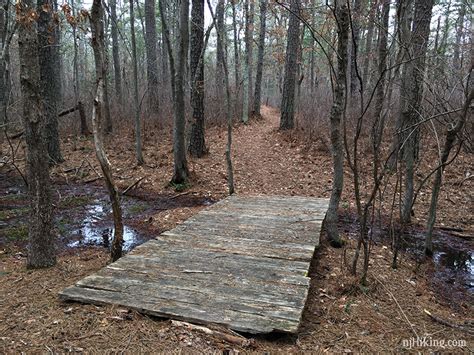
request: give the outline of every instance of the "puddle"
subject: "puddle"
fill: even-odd
[[[81,227],[73,231],[68,239],[74,239],[66,244],[68,247],[101,246],[106,248],[110,248],[114,234],[114,229],[111,215],[112,211],[103,201],[95,200],[94,202],[86,207],[85,217],[83,220]],[[123,250],[128,251],[132,249],[136,246],[142,243],[147,239],[136,230],[124,224],[124,237]]]
[[[436,285],[444,288],[449,287],[456,288],[460,290],[465,290],[472,295],[474,295],[474,252],[472,246],[472,242],[466,241],[443,231],[436,231],[433,237],[433,248],[434,250],[432,259],[434,270],[432,281]],[[425,233],[415,232],[404,236],[402,249],[406,252],[413,254],[419,259],[423,258]]]

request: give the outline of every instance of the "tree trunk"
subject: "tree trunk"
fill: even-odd
[[[144,162],[142,151],[141,129],[140,112],[138,92],[138,74],[137,57],[136,40],[135,31],[135,27],[134,20],[135,22],[133,0],[130,0],[130,25],[132,48],[132,55],[133,77],[133,97],[134,103],[135,125],[136,154],[137,164],[141,166]]]
[[[252,66],[253,44],[253,22],[254,0],[245,0],[245,65],[243,83],[243,103],[242,122],[246,124],[248,121],[251,102],[252,82]]]
[[[113,126],[111,116],[110,106],[109,91],[109,82],[107,73],[108,71],[108,53],[106,43],[108,43],[105,38],[105,33],[108,33],[107,28],[108,30],[108,23],[106,20],[105,13],[103,13],[103,18],[102,20],[105,26],[104,31],[104,65],[103,88],[103,101],[102,99],[105,119],[105,132],[109,134],[113,132]]]
[[[462,40],[464,23],[464,19],[466,12],[466,1],[461,1],[457,18],[456,25],[456,35],[453,54],[453,65],[456,70],[460,70],[462,65],[461,60],[461,44]]]
[[[189,173],[186,156],[185,137],[185,127],[186,123],[185,108],[185,89],[184,85],[188,48],[188,39],[189,33],[188,28],[189,4],[189,0],[181,0],[179,11],[179,25],[177,51],[177,62],[175,62],[175,58],[170,40],[170,35],[169,30],[163,10],[163,0],[159,0],[160,12],[163,30],[168,51],[169,63],[171,78],[171,84],[173,95],[174,122],[173,137],[174,171],[171,183],[176,184],[181,184],[186,183],[189,177]]]
[[[83,107],[80,97],[80,91],[81,84],[79,76],[79,58],[78,47],[79,49],[78,39],[77,28],[75,24],[72,25],[73,43],[74,47],[73,66],[74,96],[75,102],[78,107]],[[78,110],[79,119],[80,123],[80,134],[87,137],[90,133],[87,123],[86,116],[82,114],[84,111]],[[73,16],[76,16],[74,0],[71,0],[71,5]]]
[[[112,52],[114,67],[114,73],[115,93],[117,101],[121,106],[123,102],[122,89],[121,73],[120,64],[120,57],[118,37],[118,28],[116,8],[117,4],[116,0],[110,0],[111,22],[111,26],[112,48]]]
[[[291,0],[290,5],[289,24],[287,36],[287,41],[285,65],[285,72],[282,95],[281,110],[280,129],[283,130],[294,128],[295,98],[296,80],[296,76],[298,64],[297,61],[300,42],[300,22],[299,17],[300,9],[299,0]]]
[[[216,11],[216,32],[222,34],[217,36],[216,55],[216,70],[215,74],[216,90],[216,99],[220,100],[225,90],[225,83],[223,63],[224,59],[225,51],[224,49],[225,45],[225,33],[226,35],[225,26],[225,0],[218,0]]]
[[[235,2],[238,0],[230,0],[232,7],[232,23],[233,27],[234,47],[234,69],[235,91],[235,111],[234,116],[237,116],[238,114],[240,90],[240,65],[239,56],[240,58],[239,51],[239,38],[237,29],[236,8]]]
[[[373,36],[375,24],[375,18],[378,2],[377,0],[373,0],[370,6],[370,10],[368,22],[368,26],[365,45],[365,51],[362,73],[362,79],[364,88],[366,88],[369,80],[370,66],[370,62],[372,51],[372,46]]]
[[[46,132],[47,119],[40,94],[41,90],[40,83],[41,79],[37,27],[35,21],[27,21],[30,17],[32,11],[37,11],[32,0],[23,0],[17,8],[20,24],[18,34],[18,40],[20,64],[20,83],[23,100],[23,118],[25,129],[25,137],[27,149],[26,154],[26,164],[30,209],[30,215],[28,219],[29,231],[29,237],[27,261],[27,266],[31,268],[40,268],[55,265],[56,261],[56,251],[55,238],[52,230],[53,224],[51,192]]]
[[[205,144],[204,125],[204,35],[204,0],[192,0],[191,27],[190,72],[191,72],[191,96],[192,118],[189,131],[189,140],[188,151],[191,156],[199,158],[205,155],[207,151]]]
[[[350,63],[350,91],[351,97],[354,96],[359,85],[358,83],[359,81],[357,75],[357,69],[359,49],[360,26],[361,18],[361,0],[354,0],[354,6],[353,10],[351,14],[352,18],[351,24],[352,28],[352,41],[350,46],[351,50]]]
[[[432,190],[430,208],[428,216],[427,229],[427,233],[425,243],[425,255],[433,255],[432,235],[436,219],[436,214],[439,194],[441,187],[444,170],[451,151],[454,145],[457,136],[463,127],[471,110],[470,106],[474,98],[474,89],[470,87],[470,92],[466,98],[463,109],[459,117],[453,125],[449,127],[446,136],[443,150],[441,155],[440,164],[436,172],[435,179]],[[474,61],[471,65],[470,75],[473,75],[474,66]]]
[[[344,161],[343,144],[341,136],[341,121],[343,118],[347,89],[346,87],[348,59],[349,12],[349,10],[344,0],[337,0],[336,6],[337,38],[338,36],[337,53],[337,75],[335,84],[334,99],[330,115],[330,133],[333,161],[333,184],[328,211],[325,220],[326,230],[331,244],[335,246],[341,246],[342,242],[339,235],[337,226],[338,216],[337,214],[343,187],[343,179],[344,175],[343,166]]]
[[[51,164],[56,164],[63,161],[60,149],[60,142],[58,128],[58,107],[60,104],[61,91],[60,93],[59,73],[58,69],[60,64],[59,53],[56,47],[59,46],[56,27],[52,20],[52,14],[54,10],[54,5],[52,0],[37,0],[37,8],[40,9],[38,24],[38,34],[39,58],[41,78],[40,82],[46,117],[46,131],[48,146],[49,159]]]
[[[5,15],[9,10],[9,3],[4,0],[0,0],[0,8],[2,9],[0,12],[0,54],[1,52],[0,61],[0,127],[7,132],[7,112],[10,95],[10,72],[9,68],[10,62],[10,43],[7,43],[9,34],[7,30],[9,28],[8,19]]]
[[[420,118],[420,114],[422,106],[426,51],[430,32],[430,24],[434,0],[416,0],[412,33],[409,50],[411,55],[412,60],[405,65],[402,85],[401,102],[401,114],[400,121],[402,125],[402,138],[400,141],[403,145],[403,159],[405,166],[405,188],[401,216],[401,220],[403,224],[410,223],[412,210],[414,190],[414,175],[417,147],[419,143],[419,130],[416,125]]]
[[[253,116],[260,117],[261,115],[260,111],[261,101],[261,91],[263,71],[264,53],[265,42],[266,26],[266,20],[267,0],[260,0],[260,24],[259,43],[258,52],[257,67],[255,85],[255,89],[253,111]]]
[[[111,249],[111,256],[113,262],[122,256],[123,234],[122,209],[121,210],[120,197],[113,179],[111,166],[104,149],[102,139],[102,133],[100,128],[102,121],[103,81],[105,62],[105,58],[103,18],[103,12],[101,0],[94,0],[93,3],[90,16],[92,37],[92,45],[94,52],[96,79],[96,95],[94,101],[92,119],[93,130],[96,155],[102,170],[106,183],[112,207],[114,222],[114,237]]]
[[[145,0],[145,26],[146,32],[145,36],[147,67],[147,72],[148,106],[151,112],[156,113],[159,111],[159,104],[158,73],[157,43],[157,36],[155,14],[155,0]]]

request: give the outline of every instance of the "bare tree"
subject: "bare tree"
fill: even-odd
[[[248,123],[251,102],[252,88],[252,69],[253,65],[252,61],[253,57],[253,30],[254,8],[254,0],[245,0],[244,6],[245,18],[245,59],[244,61],[245,65],[243,81],[243,103],[242,122]]]
[[[152,112],[157,113],[159,109],[158,70],[157,45],[157,35],[155,13],[155,0],[145,0],[145,42],[146,48],[147,72],[148,107]]]
[[[58,107],[60,104],[61,93],[59,73],[60,60],[57,48],[59,45],[58,33],[55,29],[56,25],[52,20],[54,9],[54,5],[52,0],[37,0],[37,8],[40,9],[38,21],[38,34],[39,58],[41,77],[41,87],[45,108],[45,112],[47,119],[46,131],[48,143],[48,152],[52,165],[63,161],[60,148],[60,143],[58,127]]]
[[[137,53],[136,43],[135,28],[135,21],[133,0],[130,0],[130,29],[131,33],[132,53],[133,79],[133,97],[134,103],[135,125],[135,129],[136,157],[138,165],[142,165],[144,162],[142,150],[141,126],[140,111],[138,88],[138,76]]]
[[[111,0],[110,3],[111,27],[112,47],[112,53],[114,68],[114,73],[115,93],[118,103],[122,104],[123,100],[122,93],[121,69],[120,62],[120,56],[118,36],[117,9],[117,0]]]
[[[262,82],[263,70],[264,54],[265,46],[266,22],[267,0],[260,0],[260,28],[258,50],[257,68],[256,72],[255,89],[253,111],[253,116],[260,117],[261,115],[260,111],[261,101]]]
[[[225,85],[224,70],[223,65],[225,50],[224,51],[226,38],[225,33],[225,0],[218,0],[216,11],[216,31],[218,34],[217,38],[216,51],[216,70],[215,74],[216,78],[216,97],[220,98],[225,89],[224,90]],[[224,35],[219,35],[219,33],[222,34]]]
[[[92,37],[92,45],[94,52],[96,79],[96,94],[93,107],[92,122],[96,155],[102,170],[106,183],[112,207],[114,222],[114,237],[111,249],[111,256],[113,262],[122,256],[123,234],[122,209],[121,210],[120,197],[113,179],[111,167],[103,145],[101,126],[102,120],[103,87],[104,71],[105,64],[104,59],[105,54],[104,41],[103,10],[101,0],[94,0],[91,11],[90,17]]]
[[[464,126],[468,117],[472,112],[471,104],[474,99],[474,88],[470,87],[470,79],[473,74],[474,66],[474,61],[472,61],[467,82],[466,96],[463,108],[456,120],[449,126],[446,135],[443,149],[441,155],[439,165],[436,170],[435,178],[432,189],[431,200],[427,225],[427,231],[425,243],[425,255],[432,255],[433,253],[432,237],[434,226],[436,219],[436,214],[439,195],[444,171],[448,161],[449,156],[458,135]]]
[[[192,0],[191,25],[191,47],[190,51],[191,95],[192,117],[189,132],[189,140],[188,151],[191,156],[196,157],[202,157],[207,153],[207,149],[205,145],[204,124],[204,34],[204,0]]]
[[[285,65],[285,73],[283,85],[281,108],[280,129],[284,130],[294,128],[295,101],[296,77],[297,69],[298,65],[297,61],[300,44],[300,7],[299,0],[290,0],[290,7],[289,24],[288,28],[286,54]]]
[[[40,81],[41,77],[39,60],[38,37],[36,21],[32,20],[37,12],[32,0],[24,0],[17,4],[17,19],[19,23],[18,40],[20,64],[20,81],[23,100],[23,120],[25,128],[25,137],[27,149],[26,166],[30,206],[28,254],[27,259],[27,266],[31,268],[39,268],[53,266],[56,262],[55,238],[53,232],[53,216],[51,194],[51,185],[49,171],[49,162],[46,137],[46,130],[47,120],[44,107],[42,102]]]
[[[419,132],[416,124],[419,120],[423,95],[423,91],[425,68],[425,62],[428,42],[430,31],[430,24],[434,0],[416,0],[415,7],[411,39],[408,50],[409,52],[409,59],[404,66],[404,70],[402,82],[400,122],[402,128],[401,132],[404,132],[400,141],[403,145],[403,161],[405,165],[405,187],[401,216],[402,224],[410,223],[413,203],[415,162],[417,153],[418,140]],[[415,127],[414,131],[409,127]]]
[[[337,69],[333,103],[330,115],[330,133],[333,161],[333,183],[329,206],[325,221],[327,234],[330,241],[334,246],[341,246],[342,242],[340,238],[337,226],[338,217],[337,213],[342,192],[344,176],[343,166],[344,162],[344,157],[343,144],[341,130],[341,123],[345,108],[345,102],[347,94],[347,76],[348,56],[349,14],[349,10],[344,0],[335,0],[335,15],[337,26],[337,36],[338,40],[337,49]]]
[[[74,97],[76,105],[78,109],[77,111],[79,116],[80,122],[80,131],[81,135],[89,135],[90,133],[87,122],[84,110],[83,105],[80,98],[81,88],[81,80],[79,76],[79,59],[78,46],[79,48],[78,40],[77,23],[72,23],[73,44],[74,48],[73,65],[74,91]],[[76,12],[74,2],[74,0],[71,0],[72,13],[75,18]]]
[[[188,28],[189,4],[189,0],[181,0],[179,8],[179,25],[177,51],[176,60],[170,40],[170,34],[164,12],[163,0],[159,0],[160,13],[164,36],[168,53],[171,76],[171,84],[173,95],[174,126],[173,133],[174,172],[171,182],[175,184],[181,184],[188,181],[189,173],[186,156],[185,139],[185,127],[186,123],[185,104],[185,75],[187,59],[189,31]]]

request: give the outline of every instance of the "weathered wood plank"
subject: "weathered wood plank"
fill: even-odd
[[[319,235],[329,200],[300,197],[272,196],[231,196],[202,211],[175,228],[136,248],[124,257],[61,292],[60,298],[88,303],[121,305],[152,315],[168,317],[199,323],[215,323],[224,325],[236,330],[257,333],[266,333],[274,330],[293,333],[297,331],[307,297],[309,286],[308,270],[315,248],[319,242]]]

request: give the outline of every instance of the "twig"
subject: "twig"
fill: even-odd
[[[467,328],[458,324],[452,323],[450,321],[446,320],[434,315],[430,312],[428,310],[424,309],[424,313],[428,315],[434,321],[446,326],[457,329],[467,332],[471,334],[474,334],[474,330],[472,329]]]
[[[126,188],[122,193],[122,195],[125,195],[132,189],[137,185],[138,185],[138,183],[142,181],[145,177],[143,176],[138,179],[133,183]]]
[[[192,331],[192,330],[199,331],[208,335],[216,336],[227,342],[238,345],[244,347],[251,345],[253,343],[253,339],[248,339],[234,332],[232,334],[228,334],[220,331],[213,330],[209,328],[202,326],[195,325],[190,323],[180,321],[172,320],[171,322],[172,326],[178,327],[182,327]]]
[[[187,192],[183,192],[169,198],[169,200],[172,200],[184,195],[186,195],[192,192],[190,191],[185,191]]]
[[[375,280],[380,283],[385,290],[391,297],[395,302],[406,321],[409,325],[418,340],[419,337],[413,325],[409,320],[405,313],[401,307],[399,303],[393,294],[378,278],[374,276]]]

